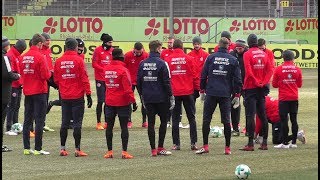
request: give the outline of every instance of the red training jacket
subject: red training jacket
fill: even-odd
[[[127,69],[129,70],[131,79],[132,85],[136,85],[137,83],[137,75],[140,62],[148,58],[149,54],[146,52],[144,52],[140,55],[142,56],[135,56],[133,52],[133,50],[132,50],[128,52],[124,55],[124,62],[126,66]]]
[[[168,63],[168,64],[171,76],[171,82],[173,95],[176,96],[190,95],[194,93],[194,90],[200,90],[200,81],[195,70],[194,58],[184,53],[185,52],[181,49],[174,49],[173,53],[164,60]]]
[[[19,63],[21,56],[20,52],[13,46],[9,49],[9,50],[6,55],[9,57],[11,64],[11,68],[13,72],[17,72],[17,73],[21,74],[20,67],[19,68]],[[12,82],[12,86],[13,88],[17,88],[22,86],[22,78],[18,79],[20,80],[16,80]]]
[[[172,54],[173,53],[173,49],[163,49],[160,55],[160,59],[165,60],[165,58],[166,58]]]
[[[45,56],[48,66],[49,71],[53,71],[54,67],[53,69],[52,54],[51,49],[48,47],[43,45],[42,47],[43,48],[39,50],[45,55]]]
[[[23,91],[24,95],[33,95],[45,93],[48,93],[48,89],[47,80],[50,78],[51,74],[48,68],[48,66],[45,57],[40,51],[40,49],[36,46],[31,46],[29,50],[23,55],[21,57],[20,66],[21,76],[23,84]]]
[[[85,65],[83,59],[78,55],[76,51],[67,50],[64,53],[61,57],[56,60],[54,68],[54,80],[57,85],[58,85],[60,94],[62,99],[79,99],[85,96],[84,95],[84,94],[89,95],[91,95],[90,84],[89,80],[88,75],[85,69]]]
[[[266,53],[268,57],[271,64],[272,70],[273,72],[275,67],[275,62],[274,55],[272,51],[272,50],[266,48],[264,52]]]
[[[236,45],[234,42],[231,42],[228,48],[228,51],[229,53],[235,49]],[[219,46],[220,45],[216,45],[214,49],[214,52],[218,52]]]
[[[201,48],[202,49],[197,50],[193,49],[192,51],[188,53],[188,55],[193,57],[195,62],[195,70],[196,74],[200,80],[202,69],[203,67],[206,59],[209,55],[209,53],[208,53]]]
[[[280,92],[278,96],[280,101],[293,101],[298,100],[298,88],[302,88],[302,73],[300,68],[294,65],[293,61],[285,61],[284,63],[276,68],[273,77],[272,86],[275,88],[279,88],[278,92]]]
[[[130,79],[130,75],[128,70],[125,66],[125,63],[122,62],[118,60],[112,60],[110,64],[105,66],[104,71],[106,88],[105,99],[105,103],[106,105],[119,107],[120,106],[126,106],[130,104],[135,102],[134,94],[132,90],[132,85]]]
[[[103,46],[98,46],[94,51],[92,58],[92,66],[94,69],[95,80],[105,81],[104,80],[104,67],[110,63],[112,59],[112,52],[114,48],[112,47],[108,50],[104,50]]]
[[[273,72],[271,64],[267,55],[264,51],[261,50],[257,47],[252,47],[247,51],[243,54],[245,73],[245,77],[244,82],[243,89],[252,89],[262,87],[269,83],[270,80]]]
[[[276,123],[280,121],[279,111],[279,107],[278,100],[273,98],[269,95],[265,97],[265,107],[267,119],[273,123]],[[256,134],[260,134],[262,128],[262,124],[260,119],[256,114],[256,123],[255,132]]]

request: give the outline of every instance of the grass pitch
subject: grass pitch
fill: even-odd
[[[253,152],[245,152],[237,150],[247,144],[247,138],[242,133],[240,137],[231,137],[231,148],[232,154],[228,156],[224,155],[224,137],[209,139],[210,154],[197,155],[190,150],[189,144],[190,140],[189,129],[180,129],[181,143],[181,151],[173,151],[173,156],[166,156],[150,157],[150,148],[146,129],[141,127],[141,117],[140,106],[133,116],[133,128],[129,130],[129,141],[128,152],[134,155],[134,159],[128,160],[121,159],[121,145],[119,121],[116,119],[113,142],[115,157],[111,159],[104,159],[103,156],[107,150],[105,135],[105,131],[95,131],[96,117],[95,112],[96,102],[95,87],[91,65],[88,65],[89,74],[94,105],[91,109],[86,108],[83,123],[81,147],[90,156],[76,158],[73,154],[74,148],[73,131],[69,130],[66,147],[70,154],[66,157],[59,157],[60,142],[59,131],[61,120],[61,112],[60,107],[53,107],[47,117],[47,125],[55,130],[55,132],[45,132],[43,138],[43,149],[52,153],[47,156],[23,156],[23,148],[22,135],[14,136],[4,135],[4,143],[13,149],[13,152],[2,153],[2,171],[3,179],[42,179],[162,179],[236,179],[234,172],[237,165],[242,164],[248,165],[253,172],[248,179],[318,179],[318,76],[317,69],[303,70],[304,83],[300,91],[299,110],[298,119],[299,129],[305,130],[307,137],[307,144],[303,145],[297,140],[298,149],[274,149],[271,140],[271,130],[269,130],[269,151],[261,151],[257,149]],[[196,106],[197,111],[196,117],[198,134],[198,146],[202,146],[202,103],[199,99]],[[170,151],[172,141],[171,128],[168,128],[164,146]],[[217,125],[221,127],[219,109],[217,108],[212,120],[211,126]],[[22,98],[19,121],[23,123],[24,102]],[[51,88],[50,101],[57,98],[57,91]],[[245,121],[244,108],[242,108],[240,124],[242,128]],[[270,89],[273,97],[278,97],[277,89]],[[183,115],[182,124],[187,124],[187,116]],[[34,148],[34,138],[31,138],[31,147]],[[157,119],[155,128],[159,128],[159,119]],[[158,129],[156,129],[156,144],[158,137]]]

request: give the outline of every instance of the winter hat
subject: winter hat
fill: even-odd
[[[49,35],[50,34],[48,34],[44,32],[45,33],[40,34],[46,39],[44,40],[48,40],[51,39]]]
[[[21,54],[25,49],[26,51],[27,45],[24,39],[19,39],[14,46]]]
[[[247,39],[248,44],[249,48],[256,46],[258,46],[258,39],[256,35],[254,34],[250,34]]]
[[[235,45],[236,43],[236,47],[244,47],[244,49],[247,45],[245,40],[239,39],[237,41],[236,39]]]
[[[75,50],[76,49],[78,45],[78,41],[76,39],[72,38],[67,38],[65,42],[66,50]]]
[[[284,61],[289,61],[294,60],[294,53],[293,52],[289,50],[285,50],[285,52],[284,50],[282,54]]]
[[[101,36],[100,40],[104,42],[114,41],[113,40],[112,36],[111,36],[108,34],[103,33]]]
[[[192,41],[194,45],[196,43],[202,44],[202,41],[200,37],[199,36],[195,36],[197,37],[194,37]]]
[[[2,36],[2,49],[5,48],[5,47],[10,45],[10,43],[7,37],[6,36]]]
[[[78,43],[78,47],[84,47],[85,45],[83,40],[78,38],[76,38],[76,39]]]
[[[228,31],[224,31],[221,33],[221,37],[225,37],[229,39],[230,41],[231,37],[231,35]]]
[[[115,48],[112,52],[112,56],[113,60],[119,60],[123,61],[124,59],[124,57],[122,49],[118,48]]]

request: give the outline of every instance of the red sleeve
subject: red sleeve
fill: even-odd
[[[195,63],[194,58],[190,56],[189,59],[190,65],[192,66],[190,66],[192,73],[193,78],[193,82],[194,90],[200,90],[200,79],[198,75],[197,74],[196,67],[197,67]]]
[[[54,68],[53,67],[52,57],[49,55],[51,55],[51,51],[50,48],[46,51],[48,51],[46,56],[47,64],[48,62],[48,67],[49,71],[53,71]]]
[[[80,76],[82,82],[85,89],[86,95],[91,95],[90,84],[87,72],[85,68],[85,65],[83,61],[81,60],[79,60],[79,64]]]
[[[279,79],[279,73],[278,72],[281,67],[280,65],[279,68],[278,66],[275,70],[275,73],[274,73],[272,81],[272,85],[274,88],[278,88],[279,86],[279,81],[278,83]]]
[[[60,76],[61,78],[60,71],[59,65],[60,67],[59,59],[57,59],[55,64],[54,67],[54,72],[53,75],[54,81],[59,87]]]
[[[256,86],[258,86],[258,81],[253,74],[252,68],[251,70],[250,56],[249,52],[245,52],[243,56],[244,62],[245,71],[245,75],[249,81],[249,79],[252,79]]]
[[[127,52],[124,56],[124,62],[127,68],[128,68],[130,57],[129,56],[129,52]]]
[[[39,65],[40,77],[43,79],[48,80],[50,78],[51,74],[51,73],[48,68],[47,62],[44,55],[40,55],[39,58],[40,58],[39,61],[40,67]]]
[[[302,73],[300,67],[298,70],[299,75],[298,73],[297,86],[299,88],[303,87],[302,86],[302,80],[303,82],[302,77]]]
[[[99,65],[100,59],[98,57],[98,52],[96,51],[98,51],[96,48],[92,57],[92,66],[95,70],[96,69],[100,71],[103,71],[103,67]]]
[[[262,83],[264,84],[262,85],[265,85],[269,83],[271,78],[273,74],[273,66],[271,61],[268,55],[266,56],[268,57],[267,60],[268,60],[266,64],[266,70],[265,68],[266,74],[267,75],[265,75]]]
[[[123,88],[125,92],[126,95],[127,93],[129,101],[130,103],[134,103],[136,102],[134,96],[134,94],[132,90],[132,86],[130,80],[130,75],[127,69],[125,69],[125,73],[122,74],[124,74],[122,78],[122,82]]]
[[[261,121],[257,115],[256,116],[256,121],[255,132],[256,134],[260,134],[262,128],[262,124]]]
[[[268,52],[268,56],[271,64],[272,71],[274,71],[275,66],[275,62],[274,55],[272,51],[272,50],[267,49],[269,50],[266,52]]]

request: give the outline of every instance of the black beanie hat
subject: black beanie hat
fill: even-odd
[[[235,41],[236,47],[245,47],[243,48],[247,47],[247,45],[245,41],[246,40],[239,39]]]
[[[49,35],[50,34],[48,34],[44,32],[45,33],[40,34],[45,38],[45,40],[51,39]]]
[[[104,42],[114,41],[113,40],[112,36],[108,35],[110,34],[103,33],[101,36],[100,40]]]
[[[231,35],[228,31],[224,31],[221,33],[221,37],[225,37],[229,39],[230,41],[231,37]]]
[[[282,54],[284,61],[289,61],[294,60],[294,53],[293,52],[289,50],[285,50],[285,52],[284,50]]]
[[[119,60],[123,61],[124,59],[124,57],[122,49],[118,48],[115,48],[112,52],[112,56],[113,60]]]
[[[250,34],[247,39],[247,41],[249,48],[256,46],[258,46],[258,39],[256,35],[254,34]]]
[[[6,36],[2,36],[2,49],[5,49],[3,48],[10,45],[10,43],[7,37]]]
[[[76,38],[76,39],[78,43],[78,47],[84,47],[85,45],[83,40],[78,38]]]
[[[76,50],[76,49],[78,45],[77,39],[76,41],[74,38],[67,38],[65,42],[66,50]]]
[[[14,46],[21,54],[25,49],[26,51],[27,45],[24,39],[19,39]]]
[[[197,43],[202,44],[202,41],[200,37],[198,36],[197,36],[193,38],[192,42],[193,44]]]

